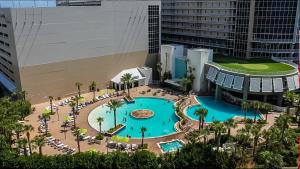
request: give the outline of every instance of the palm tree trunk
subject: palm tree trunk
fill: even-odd
[[[218,134],[217,145],[217,149],[219,150],[221,138],[221,134]]]
[[[202,122],[201,127],[203,130],[204,126],[204,118],[202,118]]]
[[[101,133],[101,123],[99,123],[99,133]]]
[[[142,135],[142,141],[141,146],[142,144],[142,150],[144,146],[143,147],[144,143],[144,132]]]
[[[32,155],[32,151],[31,142],[29,137],[27,137],[28,142],[29,150],[30,155]]]
[[[256,150],[257,142],[257,138],[254,139],[253,152],[253,157],[254,157]]]
[[[202,137],[204,138],[204,144],[206,144],[207,140],[206,136]]]
[[[53,113],[53,104],[51,99],[50,101],[50,109],[52,115]]]
[[[128,95],[130,98],[130,87],[129,83],[127,85]]]
[[[93,90],[93,101],[97,100],[96,99],[96,95],[95,97],[96,93],[95,95],[95,90]]]
[[[116,129],[116,110],[114,110],[114,125]]]
[[[79,85],[78,88],[78,96],[81,97],[81,93]]]
[[[266,113],[265,115],[265,119],[267,122],[268,117],[268,113]]]
[[[232,129],[228,128],[228,134],[227,132],[228,138],[231,134],[231,130]]]
[[[77,135],[77,143],[78,151],[80,154],[80,144],[79,135]]]
[[[42,155],[42,146],[39,146],[39,154]]]
[[[24,144],[23,149],[24,151],[24,155],[27,156],[28,156],[26,145],[27,144]]]
[[[256,122],[256,119],[257,111],[258,110],[254,111],[254,122]]]
[[[244,111],[245,120],[247,117],[247,111]]]
[[[45,128],[46,129],[45,133],[47,136],[48,132],[48,127],[47,120],[48,119],[44,118]]]

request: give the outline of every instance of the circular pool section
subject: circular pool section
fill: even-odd
[[[208,110],[208,114],[205,118],[205,122],[212,122],[217,120],[223,122],[236,116],[238,116],[244,118],[244,113],[241,108],[241,107],[227,103],[223,101],[219,100],[215,100],[214,97],[208,96],[197,96],[196,98],[200,105],[195,105],[188,108],[185,113],[190,118],[197,121],[199,120],[199,116],[195,115],[195,113],[198,109],[203,108],[207,109]],[[254,115],[253,111],[248,110],[250,111],[247,111],[247,118],[252,119],[254,119]],[[261,119],[260,114],[257,114],[256,119]]]
[[[176,132],[176,130],[174,127],[175,123],[179,121],[178,117],[175,114],[174,106],[174,102],[169,100],[159,98],[143,97],[134,98],[135,103],[124,103],[121,107],[117,109],[117,124],[124,124],[126,127],[116,134],[123,137],[127,136],[131,136],[131,138],[141,138],[140,127],[146,127],[145,138],[159,137],[172,134]],[[103,131],[106,131],[114,126],[114,114],[112,110],[104,104],[98,107],[91,111],[88,117],[88,121],[91,127],[99,131],[99,125],[96,119],[99,117],[105,118],[101,126]],[[153,112],[153,116],[150,118],[136,118],[131,116],[131,112],[138,110],[149,110]]]

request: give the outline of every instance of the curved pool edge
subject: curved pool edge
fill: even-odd
[[[196,104],[190,105],[184,108],[184,115],[191,120],[194,121],[198,122],[198,120],[196,119],[194,119],[187,114],[187,109],[193,107],[197,106],[201,106],[201,102],[196,98],[199,97],[214,97],[212,96],[201,96],[193,95],[194,100],[195,99],[198,104]],[[257,115],[261,118],[259,119],[265,120],[265,117],[264,116],[260,111]],[[244,116],[236,115],[235,115],[230,119],[233,119],[237,117],[244,118]],[[234,105],[230,103],[226,102],[222,100],[224,102],[227,104],[229,104],[233,106],[237,106],[238,105]],[[207,124],[213,123],[211,122],[204,122]],[[248,118],[246,119],[250,119],[254,120],[252,118]],[[222,123],[225,121],[219,121]]]
[[[159,139],[170,136],[182,133],[184,131],[177,130],[177,127],[175,127],[176,123],[177,123],[180,121],[176,121],[178,122],[175,122],[173,128],[174,126],[175,131],[171,133],[164,135],[157,136],[151,137],[144,137],[144,140],[151,139]],[[96,109],[100,107],[104,106],[108,104],[109,100],[106,101],[108,102],[99,105],[94,108],[88,112],[87,121],[88,124],[90,128],[96,131],[96,132],[100,132],[97,129],[92,126],[91,125],[89,121],[89,118],[92,112]],[[139,96],[137,97],[133,97],[136,98],[146,98],[165,100],[170,102],[174,104],[178,101],[171,100],[166,98],[151,96]],[[143,138],[139,137],[132,137],[130,139],[136,140],[140,140]],[[174,110],[174,113],[177,118],[177,115]],[[181,119],[177,119],[179,120]],[[116,135],[118,135],[117,133]]]

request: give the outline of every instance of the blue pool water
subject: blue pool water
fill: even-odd
[[[126,136],[130,136],[133,138],[141,138],[140,127],[146,127],[145,138],[153,137],[157,137],[171,134],[176,132],[174,125],[179,120],[174,112],[174,102],[169,100],[156,98],[146,97],[139,97],[134,99],[135,103],[124,103],[121,107],[117,109],[117,124],[123,124],[126,126],[124,129],[117,133],[117,135],[125,137]],[[96,108],[90,113],[88,117],[88,121],[91,126],[97,130],[99,130],[99,125],[96,120],[99,116],[104,118],[104,122],[102,124],[102,131],[106,131],[114,126],[114,119],[113,112],[105,104]],[[140,110],[141,109],[148,109],[154,112],[154,114],[151,118],[145,119],[139,119],[135,118],[130,115],[131,111]],[[126,122],[122,120],[126,117]]]
[[[176,141],[173,141],[165,143],[161,143],[159,144],[161,148],[163,151],[164,152],[170,152],[175,151],[182,148],[183,146],[182,142],[178,140],[174,140]]]
[[[208,96],[198,96],[197,99],[199,103],[200,101],[201,107],[200,105],[196,105],[191,107],[187,109],[186,114],[189,117],[194,120],[198,121],[199,117],[193,113],[200,108],[205,108],[208,110],[208,114],[205,118],[205,122],[211,122],[215,120],[221,121],[222,122],[234,117],[235,116],[239,116],[244,117],[244,113],[241,108],[241,107],[227,103],[223,101],[219,100],[215,100],[214,97]],[[253,111],[248,111],[247,114],[247,118],[254,119],[254,115]],[[261,119],[260,115],[257,115],[256,119]]]

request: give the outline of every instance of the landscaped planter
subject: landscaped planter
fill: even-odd
[[[134,103],[134,99],[133,98],[129,96],[125,96],[124,99],[126,102],[130,103]]]
[[[122,124],[119,124],[115,127],[117,128],[112,128],[108,130],[106,134],[109,136],[112,136],[116,134],[120,131],[126,127],[126,126]]]

